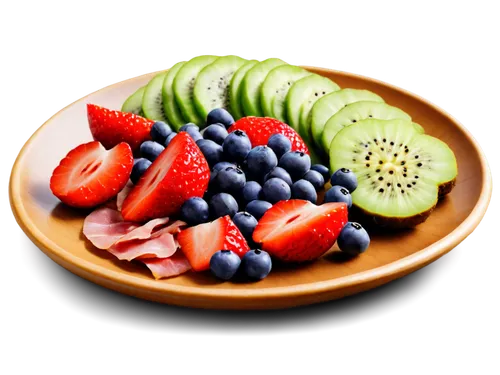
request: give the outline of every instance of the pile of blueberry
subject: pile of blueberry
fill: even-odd
[[[270,273],[272,266],[271,258],[267,252],[259,249],[248,251],[243,257],[242,259],[234,252],[230,250],[220,250],[213,255],[210,260],[210,268],[212,273],[218,278],[224,280],[228,280],[234,277],[239,272],[251,280],[260,280],[266,277]]]

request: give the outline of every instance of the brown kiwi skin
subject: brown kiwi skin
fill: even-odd
[[[438,186],[438,200],[436,200],[436,204],[428,210],[410,217],[388,217],[372,213],[361,208],[355,205],[352,206],[349,219],[354,218],[368,227],[377,227],[387,229],[403,229],[412,228],[419,224],[424,223],[435,208],[439,200],[451,192],[456,183],[456,178],[453,179]]]

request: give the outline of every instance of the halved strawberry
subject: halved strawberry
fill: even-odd
[[[69,152],[60,162],[53,172],[50,182],[50,188],[55,196],[65,203],[73,207],[88,208],[96,206],[105,202],[117,195],[127,183],[133,166],[133,156],[130,146],[126,143],[121,143],[108,151],[97,141],[80,145]]]
[[[164,150],[147,170],[125,199],[122,206],[122,216],[127,221],[143,221],[163,217],[168,217],[177,213],[184,202],[191,197],[202,197],[208,186],[210,175],[210,170],[205,158],[192,138],[185,132],[179,132],[172,140],[168,147]]]
[[[289,200],[279,202],[269,209],[260,220],[253,234],[254,241],[262,244],[262,248],[278,259],[290,262],[302,262],[318,258],[331,248],[335,243],[340,232],[348,220],[348,212],[346,203],[328,203],[317,206],[308,201],[300,200]]]
[[[201,271],[209,269],[210,258],[216,252],[220,250],[231,250],[241,257],[250,250],[249,246],[240,231],[232,221],[229,216],[224,216],[212,222],[198,225],[184,230],[178,234],[177,239],[184,254],[195,271]]]
[[[286,124],[276,119],[265,117],[244,117],[235,122],[228,130],[229,133],[239,129],[244,131],[248,135],[253,147],[260,145],[267,145],[268,139],[274,134],[283,134],[290,140],[293,151],[301,151],[310,154],[307,146],[300,136],[295,131],[295,130]]]
[[[87,104],[87,114],[90,130],[94,139],[102,143],[105,148],[109,149],[121,142],[125,142],[129,144],[133,151],[137,150],[142,142],[150,139],[150,131],[154,121],[149,120],[140,116],[131,113],[127,113],[109,109],[91,104]]]

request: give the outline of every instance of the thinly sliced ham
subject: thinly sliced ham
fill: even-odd
[[[131,222],[124,222],[122,215],[119,211],[106,207],[102,207],[97,209],[87,216],[84,221],[83,233],[93,245],[100,249],[107,249],[124,236],[135,229],[139,228],[139,225]]]
[[[121,212],[106,206],[93,211],[84,221],[83,233],[96,247],[106,250],[121,260],[137,260],[146,264],[151,270],[156,278],[171,277],[189,270],[190,266],[183,254],[178,251],[179,245],[174,236],[187,224],[181,221],[176,221],[167,226],[170,218],[162,218],[154,219],[142,225],[124,221]]]
[[[132,190],[134,186],[130,180],[129,181],[126,185],[118,194],[116,198],[116,206],[119,211],[121,211],[123,203],[125,199],[128,195],[131,190]]]
[[[170,277],[182,274],[190,270],[191,267],[186,257],[178,250],[177,252],[168,258],[145,259],[141,260],[150,270],[155,278],[158,279]]]
[[[109,252],[121,260],[126,260],[130,261],[139,258],[168,258],[176,252],[177,248],[173,235],[169,233],[161,233],[159,234],[154,234],[151,238],[143,240],[135,240],[117,243],[108,249]]]

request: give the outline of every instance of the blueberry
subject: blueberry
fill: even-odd
[[[228,280],[232,278],[236,273],[240,267],[241,261],[237,254],[230,250],[220,250],[212,255],[210,262],[210,269],[213,274],[218,278],[224,280]]]
[[[270,272],[272,267],[272,263],[271,258],[268,253],[262,250],[257,249],[248,251],[243,257],[241,265],[245,274],[251,279],[260,280],[266,277]]]
[[[203,133],[203,138],[211,140],[220,145],[222,145],[222,144],[224,140],[228,135],[227,131],[224,126],[220,126],[216,124],[212,124],[205,129]]]
[[[325,183],[328,181],[329,181],[330,177],[329,169],[325,166],[321,164],[313,164],[310,169],[318,172],[322,175]]]
[[[291,151],[286,153],[280,158],[279,162],[279,166],[286,170],[291,176],[293,181],[300,179],[310,169],[311,165],[311,161],[309,155],[303,152],[299,151]]]
[[[222,108],[217,108],[212,110],[208,113],[207,120],[207,125],[216,124],[214,123],[219,123],[223,124],[226,128],[227,129],[228,128],[235,122],[234,119],[229,112]]]
[[[196,124],[192,123],[187,123],[179,128],[179,132],[184,131],[188,132],[186,131],[190,128],[196,129],[194,130],[199,131],[199,127]]]
[[[160,121],[156,121],[153,125],[151,129],[150,134],[153,140],[163,145],[166,139],[172,132],[172,130],[170,126],[164,122]]]
[[[339,185],[345,187],[350,193],[354,192],[358,185],[358,182],[355,174],[349,169],[346,168],[342,168],[333,173],[330,181],[332,185]]]
[[[341,251],[345,252],[351,255],[357,255],[364,252],[368,247],[370,243],[370,238],[366,230],[359,224],[355,222],[348,222],[344,227],[341,232],[337,240],[337,243]]]
[[[257,221],[250,213],[246,212],[238,212],[232,219],[234,223],[238,228],[247,241],[252,241],[252,237],[254,230],[257,225]]]
[[[313,170],[310,170],[301,178],[308,181],[312,184],[316,191],[318,191],[324,188],[325,181],[322,175],[318,172]]]
[[[298,199],[307,200],[315,204],[316,204],[317,200],[317,195],[315,187],[308,180],[302,179],[295,182],[291,189],[293,199]]]
[[[238,205],[234,197],[229,194],[225,193],[218,193],[213,196],[210,200],[210,209],[213,217],[217,218],[222,217],[228,215],[232,218],[238,211]]]
[[[203,139],[203,137],[197,128],[197,126],[193,124],[193,126],[191,126],[187,127],[184,131],[188,133],[195,142],[201,139]]]
[[[164,146],[167,147],[169,145],[172,140],[177,134],[176,132],[172,132],[168,137],[167,135],[166,141],[165,139]]]
[[[209,207],[206,201],[199,197],[192,197],[185,201],[182,206],[180,211],[181,219],[188,224],[192,226],[208,222],[209,218]]]
[[[289,139],[285,136],[281,134],[274,134],[269,138],[268,142],[268,146],[273,150],[279,160],[287,151],[288,153],[291,149],[291,143]]]
[[[274,177],[279,178],[286,182],[291,187],[293,183],[291,178],[288,172],[282,168],[280,167],[276,167],[269,173],[265,176],[264,181],[266,181],[269,179]]]
[[[206,139],[199,139],[196,143],[205,157],[210,167],[214,166],[222,160],[223,154],[222,147],[213,141]]]
[[[265,182],[263,186],[262,191],[263,198],[273,204],[278,202],[282,200],[287,200],[291,198],[291,190],[289,185],[284,181],[278,178],[271,178]]]
[[[330,188],[330,189],[326,191],[324,199],[325,203],[334,202],[342,202],[346,203],[349,208],[351,207],[352,203],[352,198],[348,190],[342,186],[336,185]]]
[[[214,125],[222,127],[225,129],[227,128],[221,123],[215,123],[210,125]]]
[[[252,176],[261,176],[263,177],[277,166],[278,160],[272,149],[266,146],[256,146],[249,152],[245,160],[245,164],[247,169]]]
[[[133,184],[137,184],[140,178],[149,167],[152,163],[150,160],[142,158],[134,160],[134,163],[130,177],[131,180]]]
[[[245,209],[245,211],[249,213],[253,216],[258,220],[264,215],[266,211],[272,207],[272,204],[266,201],[260,200],[255,200],[248,203]]]
[[[224,161],[217,163],[212,169],[212,171],[218,172],[219,171],[226,168],[227,167],[237,167],[237,165],[236,164]]]
[[[244,187],[246,183],[246,179],[245,175],[242,170],[234,166],[230,166],[223,169],[217,172],[217,176],[215,178],[215,182],[220,191],[225,192],[235,193],[240,191]]]
[[[248,181],[243,188],[241,194],[243,200],[247,203],[258,199],[261,195],[262,188],[260,184],[258,182],[254,181]]]
[[[140,153],[142,157],[147,159],[151,161],[154,161],[161,153],[165,148],[165,147],[158,143],[153,141],[144,141],[140,146]]]
[[[228,135],[225,139],[222,145],[225,157],[229,161],[241,162],[244,160],[251,149],[251,143],[246,133],[240,130],[236,130]]]

